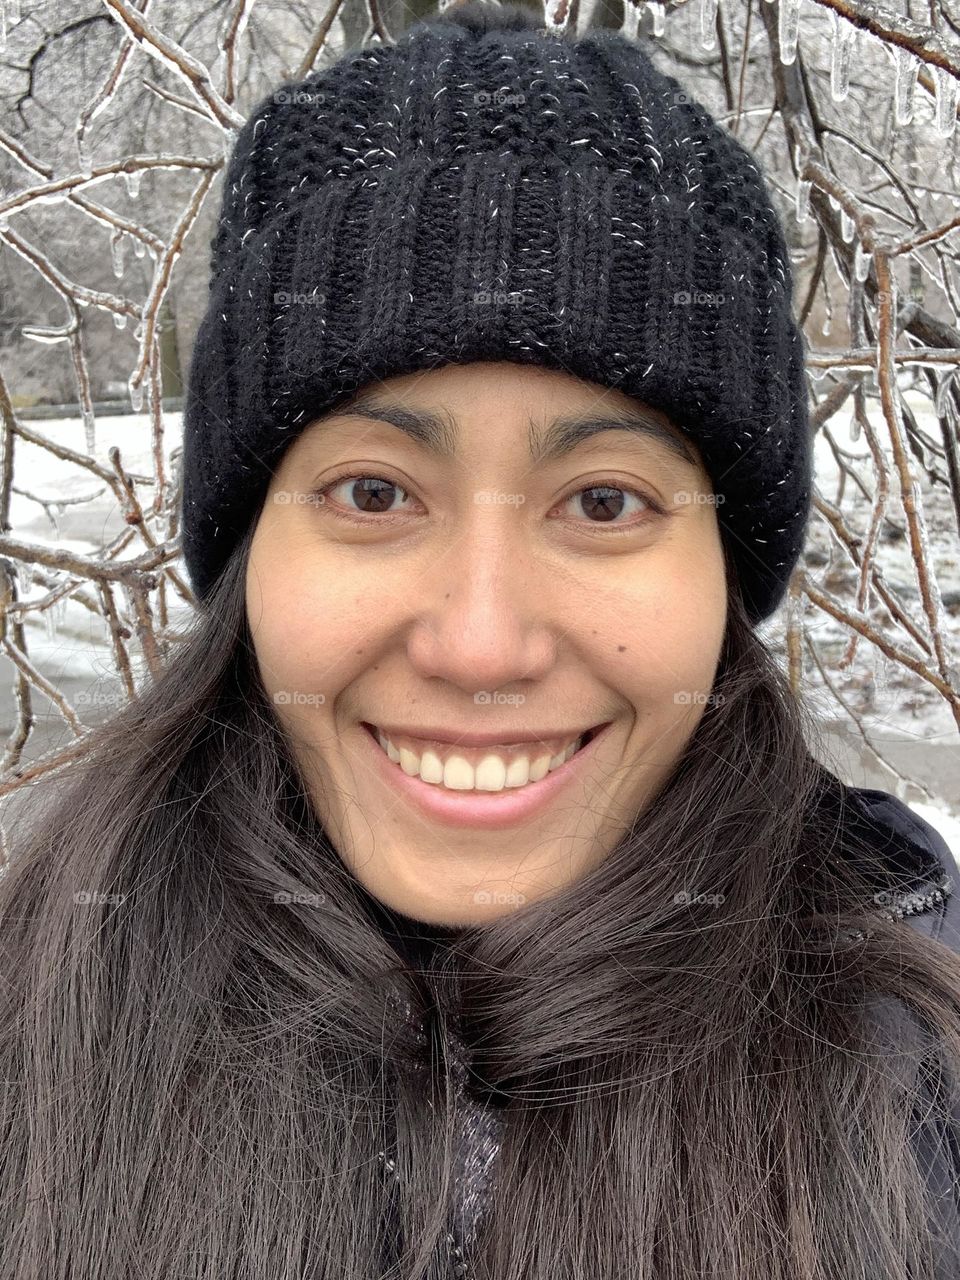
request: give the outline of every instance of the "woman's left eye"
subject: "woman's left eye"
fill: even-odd
[[[631,528],[646,521],[652,514],[662,514],[662,509],[644,494],[613,482],[600,482],[581,488],[564,500],[564,504],[576,502],[579,510],[591,517],[587,522],[600,525],[614,523],[625,508],[627,497],[638,500],[644,509],[639,513],[640,519],[628,522],[619,521],[616,525],[617,530],[624,527]]]

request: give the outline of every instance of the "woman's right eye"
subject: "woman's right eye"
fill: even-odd
[[[398,494],[409,497],[406,491],[397,483],[383,476],[350,473],[339,477],[313,492],[312,497],[323,505],[329,507],[337,518],[369,523],[362,517],[383,514],[391,515],[397,513],[390,510],[390,504]],[[344,497],[331,502],[330,497],[338,489],[344,490]],[[350,507],[351,502],[358,504],[355,510]]]

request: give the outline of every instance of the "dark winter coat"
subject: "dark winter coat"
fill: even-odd
[[[897,879],[908,888],[884,901],[887,912],[927,937],[939,941],[960,955],[960,892],[952,892],[960,881],[957,859],[937,830],[892,795],[873,789],[844,787],[845,822],[855,822],[868,837],[879,862],[898,873]],[[459,1083],[460,1131],[456,1229],[447,1239],[451,1255],[451,1274],[470,1280],[469,1255],[483,1207],[499,1143],[500,1117],[496,1109],[480,1104],[464,1086],[467,1077],[461,1045],[453,1038],[452,1070]],[[945,1258],[960,1258],[960,1108],[948,1129],[926,1117],[924,1106],[915,1117],[914,1133],[921,1165],[939,1203],[939,1220],[933,1227],[944,1232],[951,1246],[943,1251],[937,1280],[960,1280],[960,1271]],[[428,965],[437,948],[452,937],[457,931],[424,924],[375,908],[375,917],[399,951],[421,965]],[[901,1005],[888,1000],[880,1012],[898,1037],[906,1015]],[[379,1152],[389,1180],[396,1178],[388,1149]],[[928,1081],[927,1098],[934,1086]]]

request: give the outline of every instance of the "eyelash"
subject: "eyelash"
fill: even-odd
[[[651,510],[628,524],[585,523],[606,533],[626,533],[644,525],[654,516],[665,516],[666,512],[663,506],[643,492],[627,486],[614,479],[599,479],[572,491],[561,500],[561,506],[578,494],[598,489],[609,488],[640,498]],[[312,491],[309,497],[322,500],[326,506],[326,494],[347,479],[373,479],[385,481],[409,496],[408,492],[402,484],[386,475],[375,473],[358,473],[347,471],[330,480],[322,487]],[[332,508],[335,518],[366,526],[390,519],[392,512],[379,516],[371,514],[361,515]]]

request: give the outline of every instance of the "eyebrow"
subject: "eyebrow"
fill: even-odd
[[[653,417],[637,412],[616,410],[599,415],[568,415],[556,417],[548,426],[542,427],[531,418],[529,422],[529,443],[532,462],[536,464],[559,459],[596,435],[609,430],[624,430],[659,443],[693,467],[698,465],[695,456],[685,440]],[[457,421],[450,414],[386,402],[373,395],[364,395],[331,412],[330,417],[354,415],[367,417],[392,425],[440,457],[451,458],[455,456],[459,430]]]

